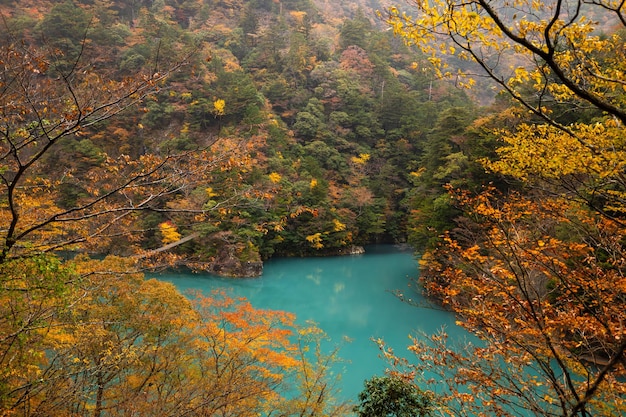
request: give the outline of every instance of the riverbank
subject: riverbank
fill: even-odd
[[[216,255],[211,261],[203,262],[188,262],[183,265],[193,271],[210,273],[221,277],[232,278],[251,278],[263,276],[264,267],[264,263],[258,255],[252,259],[243,259],[231,248],[227,247]],[[320,257],[339,256],[348,256],[361,255],[366,252],[365,247],[353,245],[348,247],[343,248],[330,252],[326,252]]]

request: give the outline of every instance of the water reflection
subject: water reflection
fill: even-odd
[[[158,277],[172,282],[182,290],[198,289],[208,293],[215,289],[227,290],[231,296],[248,298],[255,307],[289,311],[295,313],[299,323],[304,324],[310,320],[315,322],[331,337],[330,350],[337,344],[344,344],[339,354],[349,362],[340,364],[336,371],[343,373],[342,383],[344,398],[353,400],[361,389],[364,380],[383,373],[386,365],[378,356],[379,352],[372,339],[382,338],[400,355],[410,356],[406,349],[409,343],[408,335],[417,332],[434,333],[444,327],[454,336],[455,332],[462,336],[464,332],[454,324],[454,317],[449,313],[431,309],[417,308],[401,301],[394,293],[399,290],[417,302],[425,301],[408,286],[409,280],[417,275],[417,263],[412,254],[390,246],[370,248],[365,255],[343,257],[321,258],[275,259],[266,263],[262,278],[246,279],[226,279],[203,274],[169,273]],[[352,341],[346,344],[345,339]]]

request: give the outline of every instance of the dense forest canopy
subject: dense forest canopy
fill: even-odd
[[[362,399],[406,393],[401,412],[418,403],[420,416],[434,410],[449,415],[517,415],[522,410],[549,416],[619,415],[625,410],[624,253],[624,4],[611,2],[435,1],[393,6],[394,2],[299,0],[106,0],[24,1],[0,0],[0,369],[0,415],[179,415],[181,410],[190,415],[346,415],[351,407],[336,400],[329,368],[336,355],[320,351],[321,330],[297,327],[291,314],[258,310],[219,294],[184,298],[171,285],[143,279],[141,269],[182,266],[230,276],[257,276],[268,257],[348,254],[371,242],[410,243],[422,256],[422,287],[486,343],[461,352],[446,345],[444,335],[414,341],[415,362],[404,362],[380,345],[394,365],[407,364],[386,378],[370,380]],[[449,386],[442,397],[423,392],[411,384],[426,371],[442,374],[438,382]],[[287,399],[285,381],[296,379],[301,395]],[[353,410],[366,416],[367,405]]]
[[[145,180],[153,187],[150,200],[133,201],[128,205],[143,216],[127,216],[119,227],[108,226],[105,240],[98,234],[98,251],[123,255],[157,253],[190,266],[226,274],[258,274],[260,261],[273,255],[312,255],[350,252],[353,246],[377,241],[406,242],[408,213],[414,200],[410,193],[414,172],[425,158],[437,167],[447,150],[426,149],[426,135],[449,122],[437,115],[456,106],[471,114],[465,95],[414,66],[416,55],[388,32],[377,30],[372,9],[343,6],[339,14],[326,3],[317,6],[308,1],[199,2],[67,2],[36,2],[4,5],[6,40],[11,46],[23,42],[49,54],[41,77],[63,78],[70,96],[81,82],[85,89],[101,81],[77,78],[88,73],[123,83],[141,73],[152,89],[140,92],[114,109],[120,115],[92,121],[83,111],[76,132],[68,131],[27,172],[54,181],[54,209],[50,206],[42,229],[53,229],[64,219],[61,214],[89,204],[95,195],[93,180],[109,182],[106,171],[124,158],[156,167],[168,160],[176,160],[180,170]],[[90,245],[86,230],[80,237],[64,236],[69,242],[48,242],[49,248],[59,248],[75,239]],[[34,122],[54,105],[43,102],[31,111]],[[157,249],[189,236],[194,236],[167,252]],[[344,14],[353,17],[334,22],[330,17]],[[75,107],[95,108],[77,98]],[[58,132],[35,132],[39,135],[54,136]],[[470,121],[459,119],[459,130]],[[80,183],[88,176],[92,184]]]

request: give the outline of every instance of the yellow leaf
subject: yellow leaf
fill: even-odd
[[[162,236],[162,240],[163,244],[168,244],[177,241],[181,239],[181,235],[179,234],[175,225],[168,221],[169,222],[164,222],[159,225],[159,228]]]
[[[225,101],[222,99],[218,99],[213,102],[214,109],[214,114],[218,116],[221,116],[225,114]]]
[[[269,174],[269,178],[271,182],[276,184],[280,182],[282,178],[282,177],[279,173],[273,172]]]

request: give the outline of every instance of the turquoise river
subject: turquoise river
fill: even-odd
[[[344,400],[355,401],[363,386],[363,381],[375,375],[383,375],[386,364],[379,356],[379,351],[372,338],[382,338],[398,355],[410,357],[406,351],[410,334],[431,334],[445,327],[451,338],[462,338],[469,334],[456,325],[453,314],[435,309],[415,307],[399,300],[395,293],[400,292],[419,304],[427,304],[420,295],[409,287],[409,282],[417,276],[417,262],[411,252],[401,250],[393,246],[376,246],[367,248],[366,254],[340,257],[272,259],[265,264],[263,275],[259,278],[239,279],[221,278],[206,274],[176,273],[161,274],[157,278],[174,283],[182,292],[189,289],[201,290],[206,293],[216,289],[225,290],[231,296],[247,298],[257,308],[289,311],[296,314],[298,323],[304,324],[311,319],[331,338],[331,344],[342,344],[340,355],[344,361],[337,368],[342,374],[341,389]]]

